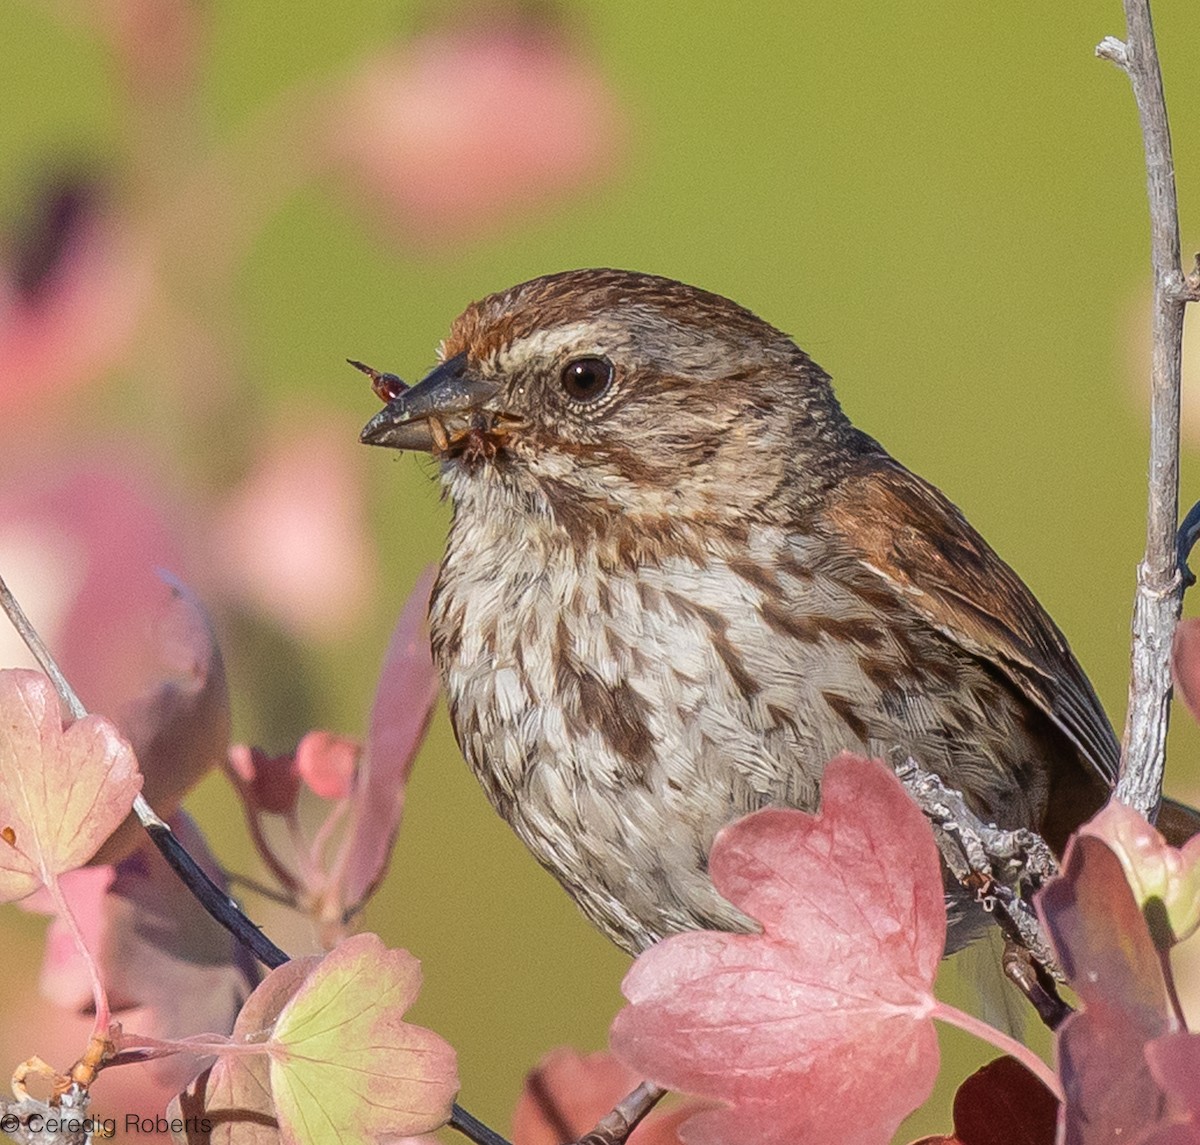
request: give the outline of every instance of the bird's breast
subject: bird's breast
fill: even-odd
[[[430,617],[433,642],[459,744],[491,800],[545,866],[559,877],[594,921],[627,948],[637,948],[669,931],[698,926],[740,926],[746,921],[716,895],[704,872],[712,837],[724,822],[767,802],[813,807],[823,731],[809,725],[802,697],[839,673],[829,654],[807,656],[773,641],[762,617],[763,589],[722,560],[681,560],[617,571],[603,567],[597,555],[534,532],[524,543],[478,520],[453,530]],[[784,544],[783,537],[762,537],[762,548]],[[792,580],[803,580],[795,559]]]

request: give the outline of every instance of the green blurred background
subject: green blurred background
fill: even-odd
[[[593,264],[635,268],[684,279],[734,298],[789,332],[831,373],[848,413],[908,465],[943,488],[1031,586],[1067,633],[1118,727],[1124,712],[1133,575],[1143,542],[1146,415],[1142,400],[1148,239],[1141,146],[1128,82],[1092,51],[1103,35],[1124,32],[1119,4],[1078,0],[903,4],[834,0],[729,5],[711,0],[608,0],[564,5],[577,34],[594,49],[631,123],[627,151],[583,193],[472,242],[406,252],[318,186],[299,193],[265,225],[237,274],[233,316],[240,340],[238,369],[260,389],[263,406],[299,416],[315,396],[364,422],[378,404],[341,360],[354,356],[413,380],[427,367],[451,319],[474,297],[548,271]],[[465,1106],[504,1130],[524,1072],[552,1045],[603,1046],[627,960],[592,930],[495,817],[460,760],[441,711],[416,767],[393,869],[365,923],[424,959],[426,987],[414,1015],[458,1047]],[[236,639],[231,657],[240,737],[280,751],[312,725],[361,732],[390,625],[420,568],[439,556],[448,517],[426,462],[372,451],[369,514],[382,551],[382,588],[357,631],[282,663]],[[389,0],[291,0],[289,4],[213,1],[202,104],[215,139],[227,137],[289,86],[334,72],[413,25],[416,6]],[[15,211],[26,175],[52,154],[120,155],[123,114],[93,39],[65,28],[34,3],[1,4],[0,214]],[[1200,9],[1192,0],[1167,0],[1155,12],[1172,122],[1186,251],[1200,245],[1200,86],[1193,82]],[[214,778],[189,801],[231,867],[252,866],[232,795]],[[1173,735],[1169,789],[1198,795],[1200,740],[1181,711]],[[303,672],[308,703],[271,714],[250,698],[271,673]],[[950,1034],[947,1084],[990,1054]],[[906,1125],[901,1138],[950,1127],[945,1096]],[[1185,446],[1183,499],[1200,497],[1197,442]],[[36,960],[32,923],[8,911],[3,926]]]

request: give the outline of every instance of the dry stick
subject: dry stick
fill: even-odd
[[[156,847],[207,912],[260,961],[270,968],[276,968],[289,960],[289,956],[277,946],[241,911],[236,902],[213,881],[181,844],[168,826],[139,793],[132,807]],[[57,693],[73,719],[81,719],[88,713],[4,580],[0,576],[0,606],[56,688]],[[454,1103],[449,1124],[478,1145],[510,1145],[506,1139],[458,1105]]]
[[[1151,416],[1149,492],[1146,551],[1138,570],[1133,620],[1132,668],[1117,797],[1153,819],[1161,800],[1172,679],[1170,661],[1173,636],[1180,615],[1185,584],[1176,559],[1176,526],[1178,515],[1180,383],[1184,310],[1188,301],[1196,298],[1195,284],[1184,278],[1181,266],[1177,204],[1168,120],[1148,0],[1124,0],[1128,40],[1106,39],[1096,48],[1096,54],[1119,65],[1130,76],[1145,146],[1150,222],[1154,299],[1152,325]]]

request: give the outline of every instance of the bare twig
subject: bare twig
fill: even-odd
[[[1169,126],[1148,0],[1123,0],[1128,34],[1124,43],[1109,36],[1096,49],[1098,55],[1119,65],[1129,76],[1137,106],[1145,150],[1151,234],[1153,289],[1149,498],[1146,551],[1138,570],[1133,620],[1132,670],[1117,797],[1153,819],[1161,800],[1171,689],[1170,653],[1186,583],[1177,562],[1176,529],[1178,514],[1180,384],[1184,311],[1187,301],[1196,298],[1196,283],[1183,275],[1180,258],[1180,237]]]
[[[642,1120],[665,1095],[667,1091],[649,1082],[642,1082],[637,1088],[615,1106],[611,1112],[605,1115],[593,1130],[580,1139],[577,1145],[624,1145],[628,1137]]]

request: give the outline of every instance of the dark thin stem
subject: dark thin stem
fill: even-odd
[[[273,969],[289,961],[289,956],[265,936],[259,927],[242,912],[234,900],[207,875],[165,825],[149,824],[146,829],[156,847],[204,909],[263,964]]]
[[[235,901],[211,879],[179,841],[167,824],[162,821],[139,794],[134,809],[155,846],[204,909],[256,958],[269,968],[274,969],[289,961],[289,956],[265,936],[259,927],[242,912]],[[74,719],[81,719],[88,713],[6,583],[0,577],[0,605],[53,684],[63,704]],[[456,1103],[449,1124],[478,1145],[510,1145],[507,1141]]]
[[[1196,502],[1188,513],[1178,530],[1176,547],[1177,551],[1176,560],[1184,579],[1185,588],[1195,584],[1196,578],[1188,563],[1190,555],[1200,537],[1200,502]]]
[[[1127,26],[1126,43],[1107,38],[1096,51],[1125,69],[1131,82],[1144,142],[1150,220],[1154,302],[1152,324],[1150,463],[1146,550],[1138,570],[1133,622],[1132,668],[1117,797],[1152,818],[1161,800],[1171,693],[1170,655],[1174,633],[1181,612],[1184,578],[1177,564],[1176,529],[1178,517],[1180,387],[1184,309],[1192,290],[1181,269],[1179,225],[1170,133],[1149,0],[1123,0]]]
[[[478,1145],[511,1145],[505,1138],[480,1121],[455,1102],[452,1109],[449,1125]]]

